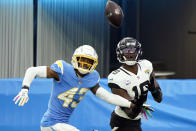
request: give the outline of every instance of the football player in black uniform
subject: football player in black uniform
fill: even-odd
[[[115,110],[112,112],[110,124],[112,131],[142,131],[141,126],[141,120],[142,114],[141,112],[143,104],[146,102],[147,98],[148,91],[150,91],[155,101],[159,102],[159,104],[162,100],[162,94],[161,89],[155,78],[153,71],[153,67],[151,62],[145,59],[139,59],[142,53],[141,46],[141,44],[135,39],[130,37],[126,37],[119,42],[116,49],[117,57],[120,63],[123,63],[121,67],[116,70],[115,70],[109,74],[108,79],[108,85],[111,89],[111,91],[115,94],[117,94],[131,101],[132,103],[132,107],[130,108],[126,108],[118,106],[116,106]]]

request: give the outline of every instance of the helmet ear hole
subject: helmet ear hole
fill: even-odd
[[[78,62],[80,58],[78,57],[76,57],[76,58]]]

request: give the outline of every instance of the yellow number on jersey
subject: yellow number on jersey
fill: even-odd
[[[80,96],[79,100],[83,100],[81,99],[85,96],[83,94],[84,94],[89,90],[86,88],[81,88],[81,90],[79,92],[80,95],[82,95],[84,96]]]
[[[64,101],[63,106],[64,107],[68,107],[71,102],[72,102],[71,107],[74,108],[76,107],[78,103],[75,101],[73,101],[74,96],[78,90],[78,89],[80,89],[75,87],[71,89],[58,95],[58,97],[56,98],[63,100]],[[79,92],[80,95],[84,94],[89,90],[86,88],[81,88]],[[79,100],[80,100],[85,96],[80,96]]]
[[[82,95],[84,96],[80,96],[79,101],[83,99],[82,98],[86,95],[83,95],[84,94],[89,90],[86,88],[81,88],[79,92],[80,95]],[[72,108],[75,108],[76,107],[78,103],[75,101],[73,101],[71,105]]]
[[[69,90],[60,94],[59,94],[57,98],[58,98],[64,101],[63,106],[64,107],[68,107],[71,101],[72,103],[73,99],[73,98],[76,93],[78,90],[78,88],[73,88]]]

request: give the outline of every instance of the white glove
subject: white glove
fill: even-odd
[[[21,89],[21,90],[18,94],[13,100],[13,102],[14,100],[16,105],[19,101],[18,107],[19,106],[23,106],[26,102],[27,103],[29,99],[28,94],[28,89]]]

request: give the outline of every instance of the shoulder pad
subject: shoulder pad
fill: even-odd
[[[122,83],[124,83],[124,78],[125,76],[120,69],[118,69],[113,71],[109,74],[108,79],[108,83],[112,83],[116,84],[122,88]]]
[[[94,81],[96,81],[98,83],[100,81],[100,77],[99,73],[95,70],[91,73],[89,74],[92,74]]]
[[[151,74],[153,70],[153,65],[152,64],[149,60],[143,59],[138,62],[142,68],[143,68],[145,72],[149,72],[149,74]]]
[[[64,69],[67,63],[65,61],[61,60],[57,60],[54,64],[52,64],[50,68],[54,71],[63,75],[64,71]]]

